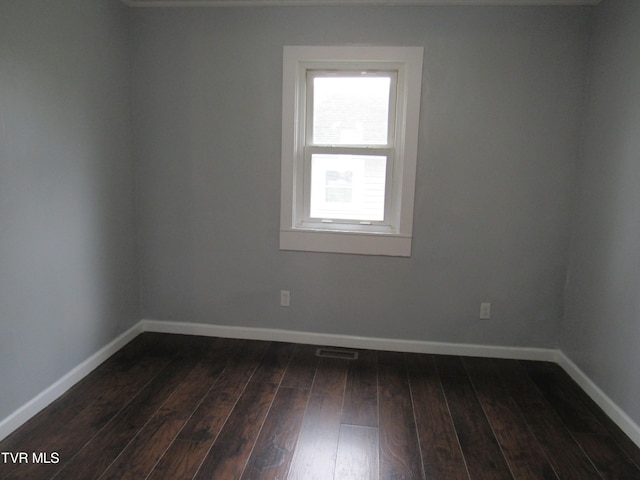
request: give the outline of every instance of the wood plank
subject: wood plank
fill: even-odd
[[[319,359],[316,355],[317,346],[313,345],[297,345],[293,356],[288,366],[284,377],[281,383],[281,387],[304,388],[311,388],[315,376],[316,368]]]
[[[176,438],[171,444],[155,467],[147,478],[150,480],[192,480],[210,449],[212,442],[183,440]]]
[[[288,472],[301,427],[309,395],[309,390],[286,388],[279,388],[244,472],[242,478],[248,480],[268,480],[280,478],[285,478]]]
[[[559,478],[594,479],[602,478],[597,474],[591,462],[576,442],[553,408],[549,405],[518,362],[503,360],[495,360],[498,367],[498,372],[512,397],[516,403],[526,422]]]
[[[584,392],[580,391],[576,385],[572,384],[567,376],[559,376],[558,366],[545,362],[521,362],[524,369],[542,394],[558,414],[569,430],[574,433],[584,433],[607,434],[606,430],[591,413],[583,401]]]
[[[345,424],[374,427],[378,427],[378,411],[377,358],[377,353],[373,351],[360,350],[358,360],[350,361],[348,365],[342,422]]]
[[[194,366],[194,364],[183,359],[176,359],[145,387],[124,410],[113,419],[102,431],[83,446],[76,456],[59,471],[56,478],[66,479],[97,478],[103,473],[138,433],[170,395]],[[95,454],[100,451],[100,455]]]
[[[515,479],[536,480],[541,479],[550,480],[558,478],[548,460],[530,431],[515,402],[511,397],[497,372],[496,364],[491,359],[477,358],[464,358],[463,362],[473,385],[477,396]]]
[[[607,416],[605,412],[589,397],[585,394],[585,403],[587,407],[600,423],[607,431],[616,444],[633,462],[636,466],[640,467],[640,449],[622,430],[611,418]]]
[[[346,381],[347,369],[349,361],[347,360],[332,358],[320,358],[318,362],[312,390],[312,395],[323,395],[343,397],[345,389]]]
[[[223,370],[225,363],[205,356],[184,379],[167,400],[133,440],[104,473],[101,479],[106,480],[120,479],[121,480],[146,478],[188,420],[204,396],[209,390]]]
[[[84,446],[80,451],[58,474],[56,478],[97,478],[114,460],[184,379],[196,365],[199,356],[205,356],[208,362],[214,362],[224,364],[226,358],[230,356],[239,349],[243,341],[224,339],[212,339],[201,337],[198,348],[199,352],[193,355],[195,346],[192,342],[188,342],[190,352],[185,356],[181,355],[177,358],[144,388],[127,407],[96,436]],[[96,451],[101,452],[99,456],[94,455]]]
[[[467,377],[466,371],[462,362],[461,357],[448,355],[434,355],[434,359],[438,373],[440,377]]]
[[[227,365],[216,382],[202,400],[200,404],[180,433],[178,438],[192,441],[215,440],[228,416],[259,364],[261,359],[269,344],[265,342],[247,341]]]
[[[241,476],[277,390],[277,386],[271,383],[257,382],[250,381],[242,394],[225,425],[209,451],[193,480],[216,479],[237,479]]]
[[[312,395],[309,400],[298,441],[287,479],[292,480],[324,480],[333,478],[335,466],[339,434],[342,402],[342,397]]]
[[[467,377],[459,376],[452,377],[442,376],[441,380],[452,418],[471,479],[494,480],[512,478],[509,468],[473,389]]]
[[[386,479],[417,479],[422,478],[422,469],[413,412],[410,397],[407,374],[405,370],[403,353],[380,352],[378,356],[379,396],[379,413],[380,477]]]
[[[193,414],[152,472],[150,479],[155,480],[163,479],[172,480],[191,480],[195,475],[214,442],[220,433],[224,425],[258,365],[268,345],[268,342],[245,342],[236,355],[231,357],[228,364],[216,382],[205,396]]]
[[[616,442],[608,435],[584,434],[575,434],[576,439],[595,466],[602,478],[606,480],[635,480],[640,479],[640,470],[636,464],[621,450]]]
[[[621,443],[613,438],[618,428],[606,428],[606,416],[598,415],[600,410],[577,384],[558,365],[546,362],[539,362],[521,361],[523,368],[572,434],[574,438],[589,458],[603,478],[640,478],[640,471],[637,464],[628,456],[620,445],[625,445],[626,436],[618,437]],[[629,450],[638,453],[637,447]]]
[[[405,354],[412,399],[413,404],[424,471],[427,478],[447,480],[468,480],[469,476],[449,409],[436,368],[433,355]]]
[[[295,349],[295,345],[290,343],[271,342],[264,356],[260,365],[253,376],[252,381],[266,382],[280,384]]]
[[[379,449],[378,428],[365,427],[350,425],[342,425],[340,429],[334,480],[379,480]]]

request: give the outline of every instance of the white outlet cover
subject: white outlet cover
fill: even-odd
[[[480,304],[480,313],[479,315],[480,319],[490,319],[491,315],[491,303],[487,302],[484,302]]]
[[[290,291],[286,290],[281,290],[280,295],[280,305],[286,307],[290,306]]]

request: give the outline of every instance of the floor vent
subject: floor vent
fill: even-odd
[[[331,358],[335,358],[347,360],[358,360],[358,353],[357,351],[342,349],[322,347],[316,350],[316,356],[321,357]]]

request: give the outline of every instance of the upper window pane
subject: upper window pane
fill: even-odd
[[[316,145],[387,145],[389,141],[389,119],[391,80],[390,76],[357,76],[353,75],[347,76],[313,76],[313,118],[312,143]]]

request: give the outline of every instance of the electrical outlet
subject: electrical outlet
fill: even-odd
[[[290,305],[290,291],[286,290],[281,290],[280,293],[280,305],[284,307],[289,307]]]
[[[487,302],[482,302],[480,306],[479,318],[483,320],[490,319],[491,317],[491,303]]]

